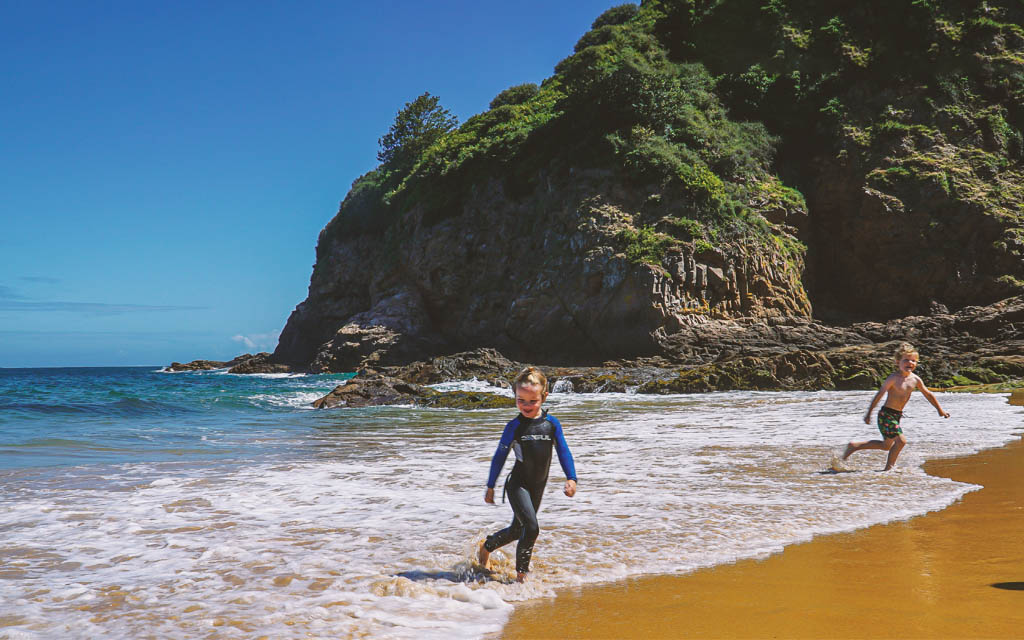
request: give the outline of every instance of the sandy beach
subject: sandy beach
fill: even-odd
[[[506,639],[535,638],[1010,638],[1024,635],[1024,548],[1020,545],[1024,522],[1024,441],[1017,440],[1006,446],[967,457],[931,461],[924,466],[928,473],[982,486],[950,507],[908,520],[843,534],[820,537],[764,559],[743,561],[685,575],[642,578],[614,584],[560,592],[557,599],[518,605],[501,637]],[[1024,405],[1024,392],[1012,395],[1011,404]],[[885,462],[879,452],[879,469]]]

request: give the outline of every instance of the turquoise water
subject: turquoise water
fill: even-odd
[[[979,487],[925,475],[920,466],[930,458],[968,454],[1019,438],[1024,413],[1000,395],[939,394],[950,419],[941,419],[922,397],[911,398],[903,424],[910,441],[895,472],[881,473],[882,452],[860,452],[847,461],[845,474],[831,470],[846,441],[878,436],[861,418],[874,392],[726,393],[662,396],[615,393],[577,394],[561,387],[544,405],[561,420],[579,472],[579,492],[571,499],[561,494],[561,470],[554,464],[539,518],[541,530],[527,584],[514,583],[514,544],[495,552],[490,575],[474,567],[471,560],[484,536],[510,523],[508,504],[487,505],[483,498],[489,463],[510,410],[465,411],[408,407],[313,410],[309,404],[344,380],[344,376],[235,376],[221,372],[164,373],[145,368],[0,370],[0,638],[339,638],[476,639],[500,631],[513,607],[526,600],[554,597],[559,589],[653,574],[677,573],[777,552],[815,536],[867,527],[944,508]],[[464,380],[441,388],[490,389],[479,382]]]
[[[305,376],[240,376],[214,372],[163,374],[158,367],[107,368],[0,369],[0,469],[42,466],[169,461],[230,460],[297,454],[293,447],[301,446],[310,429],[318,426],[317,416],[304,406],[350,376],[341,375]]]

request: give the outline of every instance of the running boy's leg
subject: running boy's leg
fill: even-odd
[[[861,450],[872,449],[887,450],[892,446],[891,441],[893,439],[888,439],[884,440],[874,440],[858,442],[850,441],[842,457],[844,460],[854,453]]]
[[[877,415],[877,422],[878,428],[884,440],[874,440],[859,442],[850,442],[843,455],[844,460],[857,451],[868,449],[890,450],[891,463],[895,460],[906,441],[899,424],[902,414],[901,412],[887,407],[881,407]],[[902,438],[902,442],[897,449],[895,455],[891,452],[894,444],[898,438]],[[886,470],[892,467],[887,465]]]
[[[890,440],[892,443],[889,452],[886,465],[884,470],[891,470],[895,465],[897,459],[902,449],[906,445],[907,440],[905,435],[901,433],[895,438]]]

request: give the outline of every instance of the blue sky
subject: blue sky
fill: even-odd
[[[405,103],[428,90],[462,121],[484,110],[497,93],[514,84],[543,81],[600,13],[622,1],[530,0],[508,3],[463,0],[346,2],[209,2],[0,0],[0,367],[155,365],[198,358],[227,359],[244,352],[272,351],[291,310],[306,297],[317,234],[332,217],[354,178],[376,166],[377,141]]]

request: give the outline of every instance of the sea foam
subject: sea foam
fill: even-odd
[[[846,473],[832,473],[832,459],[848,440],[877,437],[861,419],[872,394],[866,393],[731,393],[662,397],[619,394],[552,394],[546,407],[562,421],[580,478],[579,491],[572,500],[561,494],[562,474],[555,461],[539,517],[541,528],[529,581],[514,583],[514,544],[494,553],[491,573],[473,565],[477,545],[488,534],[512,521],[508,504],[485,505],[483,495],[489,461],[509,412],[375,408],[370,410],[300,413],[308,428],[290,457],[216,463],[140,463],[5,472],[0,512],[5,579],[0,581],[0,614],[8,637],[142,637],[273,637],[478,638],[501,629],[513,605],[532,598],[553,596],[557,589],[645,574],[682,572],[776,552],[817,535],[856,529],[941,509],[978,487],[924,474],[919,467],[926,458],[965,454],[1009,442],[1019,430],[1022,412],[1000,396],[939,395],[951,418],[943,421],[922,398],[913,398],[904,426],[910,440],[896,473],[880,473],[885,454],[862,451],[845,462]]]

